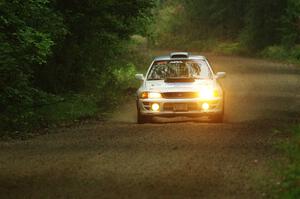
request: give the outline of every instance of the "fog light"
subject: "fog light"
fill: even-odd
[[[155,103],[153,105],[152,103],[151,109],[154,111],[158,111],[160,108],[159,104]]]
[[[202,109],[207,110],[211,107],[210,106],[208,103],[203,103],[202,105]]]

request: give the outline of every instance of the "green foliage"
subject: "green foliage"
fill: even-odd
[[[46,63],[48,58],[51,53],[51,49],[56,39],[63,36],[63,31],[59,30],[64,28],[63,24],[59,23],[62,20],[56,12],[49,7],[49,2],[45,0],[35,1],[2,1],[0,5],[0,11],[1,15],[0,20],[0,75],[0,104],[1,120],[0,129],[23,129],[33,124],[36,119],[34,112],[27,109],[40,103],[46,97],[45,93],[33,87],[31,81],[34,76],[34,69],[40,67],[42,63]],[[56,24],[50,24],[53,20]]]
[[[281,24],[281,17],[284,15],[286,6],[286,0],[276,0],[278,1],[268,0],[263,1],[257,0],[251,0],[249,4],[245,18],[246,23],[241,37],[243,42],[246,46],[252,50],[260,50],[269,45],[280,43],[281,40],[279,28]]]
[[[235,39],[243,25],[243,18],[240,17],[244,15],[247,4],[242,0],[217,0],[213,1],[205,0],[183,0],[185,8],[188,24],[189,29],[186,30],[189,31],[195,32],[194,35],[199,39],[203,39],[208,37],[213,38],[219,38],[223,40],[228,40]]]
[[[282,24],[281,28],[282,38],[282,45],[289,48],[294,46],[296,43],[300,44],[300,20],[299,16],[300,10],[300,1],[296,0],[287,0],[287,4],[286,11],[285,15],[282,16]]]
[[[278,192],[274,193],[276,194],[278,198],[286,199],[291,198],[299,198],[300,196],[300,185],[299,187],[300,179],[300,127],[299,125],[292,129],[292,134],[289,140],[283,144],[281,145],[281,149],[284,151],[288,158],[287,162],[285,162],[282,166],[280,174],[284,177],[278,188]]]
[[[289,56],[287,52],[287,49],[286,49],[281,46],[270,46],[268,47],[261,52],[263,53],[261,53],[263,57],[270,58],[285,59]]]
[[[160,10],[156,12],[156,21],[154,34],[154,38],[158,46],[162,46],[166,48],[179,48],[187,50],[205,50],[224,53],[222,54],[243,53],[257,53],[269,46],[282,45],[288,48],[292,48],[300,42],[300,22],[299,18],[300,12],[300,5],[299,0],[251,0],[247,1],[241,0],[216,0],[212,1],[206,0],[178,0],[176,1],[161,1]]]
[[[151,21],[151,8],[155,2],[151,0],[132,0],[120,2],[116,0],[104,1],[93,0],[83,1],[77,1],[32,0],[28,1],[16,0],[1,0],[0,5],[0,112],[0,130],[4,131],[11,130],[17,131],[30,129],[40,125],[44,121],[48,121],[47,116],[51,111],[60,113],[65,116],[57,118],[75,118],[81,115],[87,115],[94,112],[93,108],[87,108],[93,111],[80,111],[81,107],[79,102],[86,104],[85,102],[72,99],[45,111],[41,111],[42,107],[60,101],[59,97],[55,97],[53,93],[58,96],[68,93],[87,93],[88,97],[92,93],[98,93],[96,99],[97,108],[106,107],[109,101],[115,102],[118,98],[116,92],[130,86],[129,81],[134,72],[134,67],[126,57],[127,50],[126,46],[131,35],[136,33],[148,35],[146,27]],[[71,113],[63,111],[75,104],[79,110]]]
[[[153,46],[158,47],[169,48],[173,48],[176,46],[182,46],[184,42],[183,43],[183,39],[178,37],[181,33],[185,35],[186,37],[186,35],[180,27],[183,22],[184,22],[183,9],[182,5],[177,1],[166,1],[160,5],[161,9],[155,10],[154,13],[155,19],[154,17],[154,22],[150,28],[152,34],[150,39]]]
[[[55,51],[53,57],[47,66],[37,71],[38,73],[36,81],[41,88],[48,91],[57,93],[67,91],[72,91],[77,92],[92,87],[89,80],[93,79],[93,83],[102,76],[103,73],[107,74],[111,74],[114,69],[114,66],[118,65],[118,59],[124,51],[124,41],[128,40],[131,35],[137,32],[142,32],[143,27],[138,27],[137,24],[144,24],[147,19],[143,19],[150,13],[149,7],[152,5],[152,1],[141,0],[139,1],[134,0],[121,2],[116,0],[108,1],[88,0],[90,1],[58,1],[56,6],[62,13],[69,32],[67,39],[63,41],[62,46]]]
[[[123,56],[127,58],[126,59],[131,61],[134,66],[135,66],[137,71],[141,73],[145,73],[149,65],[153,59],[153,58],[151,55],[149,47],[149,42],[147,38],[140,35],[133,35],[127,46],[126,51],[126,55]]]
[[[288,48],[283,46],[272,46],[268,47],[261,52],[261,55],[266,58],[270,58],[278,60],[283,60],[295,63],[300,63],[300,47],[299,45],[292,48]]]
[[[76,120],[81,119],[95,117],[98,115],[101,110],[97,105],[97,97],[93,95],[86,95],[74,94],[65,96],[64,96],[63,100],[59,101],[55,103],[43,106],[37,109],[37,113],[42,117],[41,119],[42,125],[46,126],[63,122],[67,122]]]
[[[51,47],[52,47],[54,43],[51,38],[49,34],[40,32],[30,27],[26,27],[26,29],[22,30],[20,30],[19,35],[20,44],[26,48],[30,49],[35,52],[26,55],[25,59],[30,63],[34,63],[41,64],[46,63],[47,58],[51,53]]]
[[[123,91],[131,87],[137,87],[137,85],[135,83],[135,74],[137,74],[137,72],[135,66],[132,64],[127,64],[126,66],[118,69],[115,69],[113,72],[114,79],[118,82],[119,88],[119,90]]]

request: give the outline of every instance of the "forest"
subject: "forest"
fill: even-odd
[[[0,131],[12,134],[22,132],[28,132],[33,129],[47,127],[60,121],[77,120],[93,117],[108,110],[117,105],[121,97],[127,94],[135,85],[133,78],[135,73],[143,64],[148,63],[147,48],[211,52],[232,55],[260,56],[269,58],[296,62],[300,62],[300,1],[296,0],[212,0],[129,0],[125,1],[109,0],[82,0],[0,0],[0,75]]]
[[[265,1],[251,0],[246,1],[240,0],[216,0],[212,1],[206,0],[179,0],[175,1],[164,1],[160,9],[155,12],[156,20],[151,30],[156,43],[162,47],[167,47],[172,48],[177,47],[195,50],[213,51],[230,54],[252,54],[254,53],[284,59],[290,58],[296,61],[299,60],[299,54],[300,50],[298,45],[300,42],[300,2],[296,0],[263,0]]]

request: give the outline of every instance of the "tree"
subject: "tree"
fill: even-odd
[[[118,54],[123,51],[122,44],[129,39],[130,35],[138,31],[142,32],[145,27],[138,27],[137,23],[146,25],[142,18],[149,17],[154,0],[132,0],[126,1],[108,0],[104,1],[94,0],[63,0],[59,1],[53,0],[36,0],[32,1],[14,0],[1,0],[0,5],[0,79],[0,120],[5,122],[0,124],[0,129],[18,129],[32,124],[31,120],[38,114],[31,109],[42,100],[47,101],[50,93],[58,94],[72,92],[82,92],[88,85],[101,90],[105,86],[112,86],[114,82],[111,76],[116,65]],[[97,79],[97,84],[89,82]]]
[[[55,45],[55,41],[64,36],[65,31],[62,19],[50,6],[50,2],[46,0],[30,1],[15,0],[13,1],[6,0],[0,2],[0,11],[1,15],[0,20],[0,78],[0,113],[1,111],[0,120],[3,121],[2,125],[9,126],[14,126],[18,124],[22,125],[26,118],[30,117],[31,113],[24,110],[37,102],[38,96],[42,93],[33,87],[31,81],[34,77],[34,69],[42,66],[47,60],[52,51],[52,47]]]
[[[287,47],[293,47],[295,44],[300,43],[300,1],[296,0],[287,0],[287,6],[285,10],[285,13],[282,18],[282,25],[280,31],[281,29],[282,44]]]
[[[268,0],[263,1],[257,0],[251,0],[248,9],[247,7],[246,23],[243,32],[243,36],[242,36],[244,44],[249,48],[253,50],[260,50],[270,45],[276,44],[280,43],[281,38],[280,36],[281,18],[284,14],[286,6],[286,0],[276,0],[278,1]]]
[[[109,74],[112,69],[117,56],[122,50],[122,42],[128,40],[130,35],[143,28],[137,27],[136,23],[141,21],[140,18],[147,17],[150,13],[150,9],[154,1],[140,0],[121,1],[113,0],[107,1],[89,0],[85,1],[77,0],[72,1],[64,0],[62,1],[57,1],[56,5],[57,9],[61,12],[68,31],[67,37],[54,51],[54,55],[46,67],[41,69],[38,73],[36,81],[39,86],[48,91],[57,93],[67,91],[73,91],[77,92],[89,86],[90,79],[99,79],[103,72]],[[102,81],[106,81],[104,78]]]

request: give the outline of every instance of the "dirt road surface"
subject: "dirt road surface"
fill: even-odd
[[[273,132],[298,119],[300,110],[300,67],[261,60],[245,58],[216,56],[208,55],[216,71],[227,71],[227,77],[222,82],[226,92],[225,118],[226,122],[222,124],[216,124],[194,121],[187,118],[177,118],[170,120],[157,119],[157,124],[135,125],[135,110],[134,101],[128,102],[106,122],[95,122],[75,127],[59,129],[48,135],[41,136],[25,141],[18,141],[0,142],[0,198],[269,198],[263,187],[273,182],[272,177],[272,162],[277,160],[278,154],[273,147],[274,137]]]

